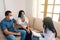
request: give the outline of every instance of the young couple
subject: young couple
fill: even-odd
[[[22,10],[20,10],[18,16],[18,20],[15,20],[13,17],[13,16],[12,12],[8,10],[8,11],[5,12],[5,17],[1,22],[1,28],[4,35],[7,39],[8,40],[16,40],[16,36],[21,36],[21,39],[19,40],[32,40],[32,33],[30,29],[30,25],[29,24],[28,19],[25,15],[25,12]],[[17,26],[18,25],[20,26]]]

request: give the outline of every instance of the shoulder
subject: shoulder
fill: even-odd
[[[2,23],[6,23],[5,17],[1,22]]]
[[[6,20],[4,19],[3,19],[0,24],[2,26],[7,24]]]

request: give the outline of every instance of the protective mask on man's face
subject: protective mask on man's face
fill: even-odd
[[[11,21],[13,18],[13,16],[11,16],[10,19]]]

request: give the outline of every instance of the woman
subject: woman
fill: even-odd
[[[52,19],[49,17],[45,17],[43,21],[43,25],[44,31],[45,36],[44,34],[45,37],[44,40],[57,40],[55,38],[57,37],[57,33],[55,27],[54,29],[54,25]]]
[[[26,39],[24,40],[32,40],[32,33],[30,29],[28,18],[25,16],[25,12],[22,10],[20,10],[18,15],[18,19],[17,22],[19,26],[18,29],[21,30],[25,30],[26,32]]]

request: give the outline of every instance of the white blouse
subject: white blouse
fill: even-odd
[[[26,28],[28,23],[29,22],[27,17],[25,17],[25,21],[23,23],[20,18],[18,18],[17,23],[18,25],[22,25],[21,24],[25,27],[23,28]]]
[[[47,28],[47,33],[43,33],[45,34],[45,36],[44,40],[56,40],[55,37],[55,33],[54,33],[48,29]]]

